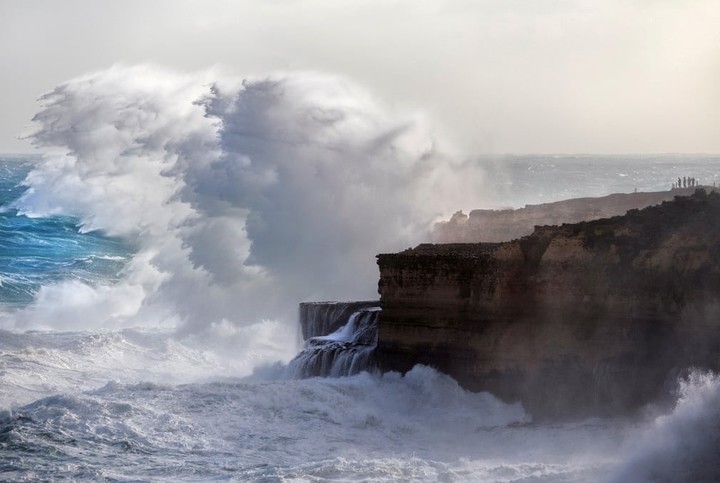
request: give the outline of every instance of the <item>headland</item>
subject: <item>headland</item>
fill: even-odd
[[[463,387],[475,391],[489,391],[508,401],[521,401],[537,419],[627,413],[667,395],[678,375],[692,367],[720,370],[720,193],[699,190],[689,197],[675,196],[685,190],[672,190],[670,201],[618,216],[555,226],[538,226],[527,236],[499,243],[426,244],[398,253],[378,255],[381,312],[376,355],[380,370],[406,371],[416,364],[430,365],[454,377]],[[629,195],[606,197],[602,211],[607,213],[613,205],[622,210]],[[589,206],[594,202],[586,199],[574,201]]]

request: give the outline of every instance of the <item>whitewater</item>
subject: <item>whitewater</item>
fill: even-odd
[[[433,223],[460,209],[513,206],[618,192],[666,190],[681,176],[692,176],[709,185],[718,183],[718,155],[597,156],[463,156],[422,113],[389,108],[348,80],[318,73],[294,73],[236,79],[218,78],[214,72],[180,74],[149,66],[117,67],[70,80],[43,96],[28,137],[39,151],[33,156],[0,156],[0,481],[90,480],[95,481],[716,481],[720,418],[720,378],[697,371],[679,381],[674,407],[651,406],[632,418],[596,419],[554,424],[534,422],[521,405],[504,403],[490,394],[465,392],[452,378],[420,365],[404,375],[361,372],[348,377],[299,378],[289,361],[302,349],[297,303],[324,300],[371,300],[377,297],[376,253],[403,249],[426,240]],[[349,327],[324,338],[339,343],[351,336]]]

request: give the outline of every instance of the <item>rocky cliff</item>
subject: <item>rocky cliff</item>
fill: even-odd
[[[379,255],[381,307],[377,356],[381,369],[406,371],[416,363],[427,364],[449,374],[470,390],[488,390],[507,400],[520,400],[535,417],[575,416],[613,414],[637,408],[666,394],[675,377],[690,366],[720,370],[720,194],[701,192],[618,217],[576,224],[537,228],[532,235],[505,243],[422,245],[400,253]]]
[[[527,205],[523,208],[495,210],[485,209],[472,210],[468,216],[458,211],[449,221],[437,223],[432,232],[432,241],[436,243],[466,243],[507,241],[531,234],[537,225],[556,225],[566,223],[575,223],[623,215],[629,210],[643,208],[672,200],[676,196],[688,196],[694,192],[696,188],[677,188],[669,191],[652,192],[618,193],[596,198],[580,198],[535,205]]]

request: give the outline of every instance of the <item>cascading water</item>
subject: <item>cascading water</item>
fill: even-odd
[[[380,311],[379,302],[352,302],[346,303],[327,302],[323,303],[300,304],[300,322],[305,343],[303,351],[291,361],[288,367],[289,373],[297,378],[318,377],[337,377],[353,375],[365,371],[371,371],[375,368],[374,353],[377,343],[377,327]]]
[[[299,304],[299,322],[303,340],[307,341],[310,337],[324,336],[336,331],[345,325],[349,320],[352,314],[364,308],[379,307],[379,301],[355,301],[353,302],[307,302]]]

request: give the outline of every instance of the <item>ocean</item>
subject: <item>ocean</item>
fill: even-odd
[[[43,98],[32,139],[45,156],[0,155],[0,481],[349,481],[542,482],[717,481],[720,414],[720,377],[697,371],[681,381],[673,408],[649,406],[635,417],[548,423],[534,422],[519,403],[508,404],[487,393],[471,393],[431,367],[417,366],[405,375],[361,372],[348,377],[297,378],[287,365],[302,348],[297,312],[299,301],[370,300],[377,295],[376,253],[397,250],[423,241],[432,222],[462,209],[514,206],[617,192],[666,190],[683,175],[709,185],[719,182],[720,157],[711,155],[605,156],[495,156],[448,161],[408,122],[387,122],[372,102],[334,79],[307,77],[244,82],[239,87],[210,89],[207,82],[136,70],[114,70],[65,83]]]
[[[199,336],[156,327],[55,330],[45,317],[39,318],[47,327],[22,326],[41,302],[43,287],[67,283],[111,289],[118,285],[136,250],[132,244],[98,231],[83,231],[78,219],[62,215],[27,217],[12,206],[27,188],[21,184],[38,160],[5,156],[0,159],[2,210],[0,215],[2,328],[0,335],[0,479],[10,481],[86,480],[119,481],[691,481],[690,475],[713,475],[700,465],[714,462],[718,448],[717,438],[707,433],[720,422],[720,379],[700,374],[685,383],[674,411],[631,419],[598,419],[562,424],[535,424],[519,404],[505,404],[489,394],[464,392],[451,378],[420,365],[406,375],[361,373],[352,377],[293,379],[284,370],[284,362],[253,368],[252,353],[233,353],[223,333]],[[601,166],[593,172],[603,174],[607,194],[637,184],[639,189],[659,189],[678,173],[690,173],[710,179],[716,158],[593,158]],[[537,180],[557,179],[554,173],[560,170],[574,189],[580,190],[584,182],[580,166],[591,158],[510,157],[508,179],[513,183],[498,187],[511,192],[518,183],[529,184],[524,172],[539,173]],[[538,186],[536,202],[552,197],[552,188]],[[635,175],[614,172],[619,164]]]

